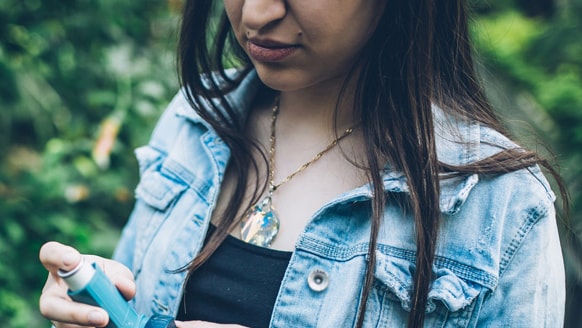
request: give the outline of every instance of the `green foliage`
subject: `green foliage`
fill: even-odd
[[[506,111],[522,111],[522,117],[531,123],[538,123],[537,127],[546,143],[550,143],[556,153],[562,168],[562,174],[568,185],[572,199],[571,216],[566,223],[562,238],[568,276],[568,305],[566,327],[577,326],[582,318],[578,310],[582,304],[582,201],[581,182],[582,168],[579,163],[582,158],[582,84],[582,27],[580,20],[582,13],[582,1],[576,0],[561,3],[545,0],[531,1],[520,1],[500,3],[494,0],[486,10],[480,9],[482,14],[474,24],[474,38],[480,53],[497,79],[502,81],[505,88],[504,95],[514,100],[508,108],[501,108]],[[526,6],[533,7],[556,7],[557,11],[547,13],[524,10]],[[516,10],[516,4],[523,3],[521,11]],[[515,101],[520,98],[528,101]]]
[[[579,157],[577,150],[582,148],[582,58],[582,38],[582,27],[575,21],[581,16],[572,17],[568,15],[558,16],[551,19],[544,19],[537,17],[528,17],[518,11],[503,11],[490,13],[481,17],[474,26],[476,43],[480,52],[496,76],[503,78],[512,85],[511,92],[528,92],[555,125],[560,127],[555,138],[548,140],[561,155],[564,164]],[[566,166],[564,173],[567,179],[572,182],[574,213],[578,213],[581,196],[577,191],[579,182],[574,178],[582,175],[582,169],[578,166]]]
[[[132,149],[146,142],[152,126],[177,89],[173,50],[176,39],[178,1],[147,1],[17,0],[3,0],[0,5],[0,107],[0,256],[0,320],[4,327],[40,327],[49,324],[38,315],[37,300],[47,274],[37,260],[39,247],[49,239],[74,245],[83,251],[109,256],[133,203],[133,189],[137,180],[137,168]]]

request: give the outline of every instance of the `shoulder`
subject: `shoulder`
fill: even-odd
[[[147,144],[136,149],[136,156],[138,161],[141,179],[136,189],[137,197],[160,208],[165,208],[178,195],[187,188],[193,188],[204,194],[207,190],[209,181],[213,181],[216,177],[221,175],[230,155],[230,150],[214,129],[212,125],[203,118],[205,112],[212,116],[212,111],[221,110],[220,106],[213,106],[209,103],[214,101],[220,105],[218,100],[201,98],[196,101],[189,101],[187,94],[187,90],[183,87],[172,99],[158,121]],[[242,112],[247,110],[246,104],[253,96],[258,84],[252,72],[245,76],[237,86],[225,95],[231,107]]]
[[[478,194],[495,195],[497,201],[491,204],[499,204],[501,194],[514,200],[524,198],[519,203],[512,205],[524,204],[525,198],[534,199],[541,196],[540,201],[551,204],[555,200],[555,196],[547,180],[538,166],[534,166],[508,173],[493,175],[475,174],[457,178],[443,178],[441,185],[441,208],[445,214],[454,214],[459,210],[471,194]],[[455,117],[437,107],[433,107],[435,134],[435,140],[438,160],[445,164],[453,166],[465,166],[484,160],[503,151],[512,149],[517,150],[523,149],[519,144],[500,132],[492,128],[476,122]],[[488,199],[482,197],[478,199]]]
[[[208,99],[196,94],[191,95],[197,101],[191,102],[188,97],[189,90],[185,88],[181,88],[172,99],[158,121],[150,137],[149,146],[155,148],[164,153],[167,153],[175,143],[181,132],[185,129],[190,129],[213,130],[212,126],[203,117],[200,113],[211,113],[216,110],[212,105],[213,102],[218,110],[224,110],[218,99]],[[226,99],[231,107],[244,115],[248,109],[254,96],[261,85],[255,72],[247,73],[237,86],[225,94]],[[231,69],[226,71],[227,76],[233,77],[240,73],[240,70]],[[220,83],[221,79],[218,74],[213,74],[210,78],[214,79]]]
[[[477,268],[479,273],[491,278],[490,288],[494,287],[501,274],[517,251],[525,242],[542,244],[544,235],[530,233],[536,225],[555,226],[554,194],[546,178],[538,166],[527,168],[507,173],[493,175],[477,174],[453,178],[443,178],[441,182],[440,204],[443,215],[439,238],[439,248],[437,255]],[[498,131],[475,122],[465,121],[448,116],[438,109],[435,115],[435,127],[439,160],[447,164],[460,166],[470,164],[487,158],[507,149],[521,149],[518,144]]]
[[[444,202],[450,211],[444,213],[439,238],[437,256],[446,263],[450,260],[470,268],[475,276],[483,277],[481,283],[492,291],[496,290],[505,278],[517,283],[516,278],[504,274],[512,265],[514,273],[520,270],[532,270],[540,265],[536,260],[541,257],[560,258],[554,204],[555,197],[548,182],[538,166],[532,167],[498,175],[472,175],[459,184],[449,180],[449,188],[445,187],[443,192],[453,195]],[[485,127],[479,127],[478,159],[486,158],[504,149],[518,147],[514,142],[496,131]],[[539,279],[552,279],[550,276]]]

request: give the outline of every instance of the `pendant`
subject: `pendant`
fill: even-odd
[[[269,247],[279,231],[279,219],[271,204],[271,197],[269,195],[260,202],[251,207],[244,216],[241,225],[241,239],[248,243],[263,247]]]

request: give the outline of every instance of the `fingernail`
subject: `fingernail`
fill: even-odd
[[[101,325],[105,323],[107,319],[103,313],[96,311],[91,311],[93,312],[89,312],[88,317],[89,322],[90,320],[90,324],[97,325]]]
[[[70,252],[63,255],[62,260],[64,265],[69,266],[73,265],[77,263],[79,259],[79,254],[74,252]]]

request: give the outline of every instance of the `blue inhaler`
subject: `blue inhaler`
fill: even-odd
[[[173,317],[162,315],[156,315],[149,317],[138,313],[130,306],[117,289],[108,279],[101,269],[94,263],[89,265],[82,260],[78,266],[70,271],[65,271],[59,270],[58,275],[66,282],[69,287],[69,296],[75,301],[100,307],[104,309],[109,315],[110,320],[106,328],[176,328]]]

